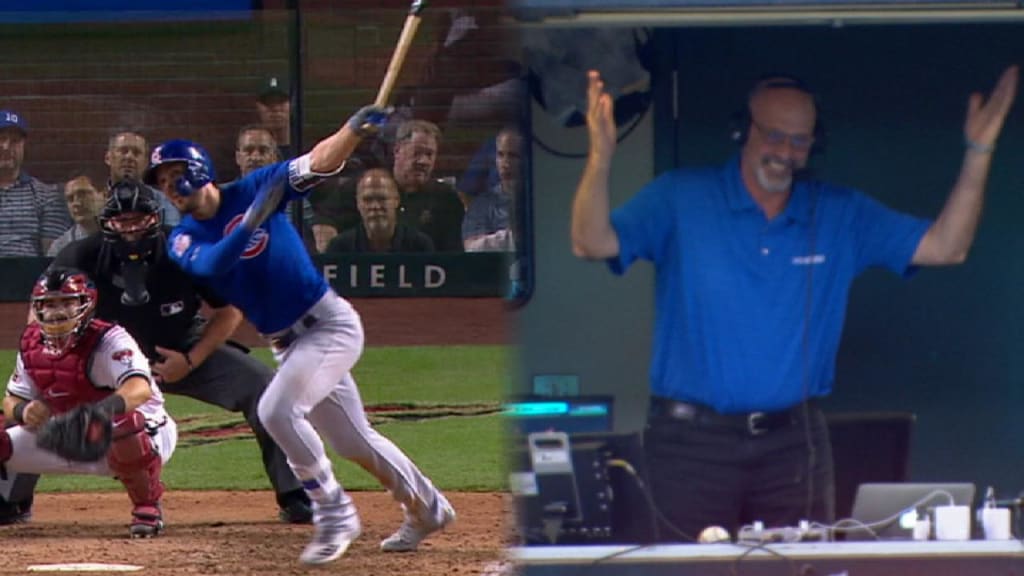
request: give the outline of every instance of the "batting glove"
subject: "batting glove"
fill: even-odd
[[[359,137],[364,138],[377,134],[382,126],[386,123],[388,116],[394,111],[393,107],[380,107],[373,105],[363,107],[350,117],[346,123],[349,128],[356,133]]]

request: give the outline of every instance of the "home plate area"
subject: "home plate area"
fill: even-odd
[[[31,523],[0,527],[0,539],[11,554],[0,566],[0,574],[137,572],[164,576],[222,574],[270,575],[309,574],[309,570],[298,562],[299,553],[312,536],[312,527],[279,523],[272,493],[261,491],[230,492],[216,491],[190,492],[172,491],[164,496],[164,514],[168,527],[159,537],[148,540],[129,540],[126,529],[130,506],[125,494],[120,492],[57,494],[37,494]],[[352,492],[362,519],[364,533],[334,565],[345,573],[366,576],[392,576],[397,574],[474,576],[490,572],[502,559],[502,551],[509,539],[504,520],[510,512],[508,496],[498,493],[447,493],[458,514],[457,522],[422,543],[417,553],[381,553],[378,542],[392,533],[402,522],[401,509],[385,491]]]

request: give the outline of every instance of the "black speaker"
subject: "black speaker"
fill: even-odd
[[[520,542],[526,545],[593,544],[610,542],[612,534],[612,492],[609,482],[606,443],[599,441],[572,439],[565,432],[537,432],[527,435],[525,443],[513,448],[510,488],[514,496],[517,532]]]
[[[519,439],[511,451],[510,487],[514,497],[517,539],[521,545],[643,543],[654,542],[654,514],[648,498],[640,488],[646,484],[646,472],[643,460],[642,439],[639,433],[602,433],[568,434],[553,432],[532,434]],[[633,468],[629,473],[620,465],[625,461]]]
[[[795,89],[810,96],[813,100],[816,113],[816,120],[813,134],[814,142],[808,154],[815,155],[824,153],[827,139],[827,133],[824,122],[821,116],[821,108],[818,96],[805,82],[794,76],[786,74],[768,74],[760,77],[748,93],[744,105],[735,111],[730,118],[730,138],[740,146],[744,145],[749,135],[749,130],[753,121],[750,109],[750,101],[760,90],[783,88]]]

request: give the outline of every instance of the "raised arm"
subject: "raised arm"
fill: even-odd
[[[615,150],[617,136],[611,96],[603,90],[604,86],[599,73],[591,69],[588,73],[588,101],[587,124],[590,143],[587,162],[576,191],[572,212],[571,232],[573,251],[577,257],[589,259],[604,259],[619,255],[618,236],[611,224],[609,190],[608,183],[611,160]]]
[[[364,137],[374,134],[386,120],[390,110],[386,108],[371,106],[365,106],[351,116],[339,130],[317,143],[310,152],[310,171],[317,174],[330,174],[339,170]]]
[[[958,178],[939,216],[919,243],[912,260],[915,265],[939,265],[958,264],[964,262],[974,239],[983,204],[985,188],[995,145],[1007,114],[1014,100],[1018,82],[1019,67],[1014,65],[1004,71],[987,101],[981,93],[973,93],[969,98],[964,130],[966,149]]]

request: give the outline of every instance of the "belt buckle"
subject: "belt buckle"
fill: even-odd
[[[288,348],[294,341],[296,337],[294,331],[290,329],[276,338],[272,338],[270,341],[271,347],[276,351],[281,352]]]
[[[747,429],[749,434],[753,436],[758,436],[763,434],[768,431],[766,428],[762,428],[761,424],[767,415],[763,412],[753,412],[747,415]]]
[[[686,403],[678,402],[672,402],[668,412],[672,419],[686,421],[693,421],[696,415],[696,410],[694,406]]]

